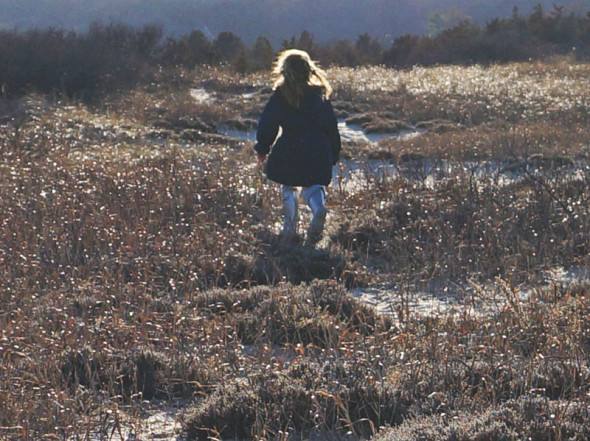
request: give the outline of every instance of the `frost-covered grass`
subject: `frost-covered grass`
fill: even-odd
[[[508,99],[526,108],[526,115],[532,114],[545,115],[554,111],[576,109],[588,105],[590,97],[590,71],[587,64],[562,63],[531,63],[484,66],[479,65],[461,66],[416,67],[409,70],[398,71],[382,67],[336,68],[330,70],[330,75],[334,80],[335,85],[363,92],[394,92],[403,90],[415,95],[425,96],[429,95],[446,96],[450,99],[472,99],[485,98],[492,108],[502,108]]]
[[[443,66],[431,68],[418,67],[405,71],[399,71],[377,67],[355,69],[335,68],[330,71],[334,80],[337,108],[347,116],[362,113],[376,113],[381,119],[385,115],[428,131],[427,135],[407,140],[381,141],[378,146],[351,146],[349,155],[397,159],[405,153],[418,153],[424,156],[451,159],[464,158],[504,160],[510,158],[540,154],[551,157],[567,155],[573,157],[588,155],[588,117],[590,69],[587,64],[574,64],[563,62],[553,63],[515,64],[490,66]]]
[[[34,95],[18,103],[1,103],[14,118],[0,128],[0,439],[51,440],[122,439],[131,431],[139,439],[151,439],[141,426],[144,406],[182,404],[181,426],[185,439],[281,439],[335,435],[381,439],[436,439],[438,431],[449,439],[587,439],[590,330],[587,283],[546,285],[541,275],[555,268],[589,268],[590,170],[588,162],[588,65],[539,64],[421,68],[401,72],[384,69],[329,69],[335,87],[334,104],[341,117],[375,124],[421,126],[424,136],[344,146],[344,156],[360,161],[373,157],[393,163],[402,173],[395,176],[370,176],[361,185],[330,187],[327,235],[316,249],[277,240],[281,198],[276,186],[264,180],[249,143],[217,135],[218,124],[250,124],[268,97],[268,76],[240,77],[218,70],[163,75],[163,80],[93,109],[73,103],[55,103]],[[433,280],[502,300],[494,314],[481,315],[466,303],[458,315],[416,317],[404,297]],[[386,283],[399,297],[391,316],[379,314],[351,296],[350,289]],[[425,184],[426,164],[452,160],[460,171]],[[497,167],[509,168],[519,179],[500,183]],[[199,102],[190,97],[195,88],[213,98]]]

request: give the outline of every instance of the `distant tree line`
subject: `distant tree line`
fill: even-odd
[[[407,67],[417,64],[428,65],[437,64],[496,63],[542,59],[555,55],[574,54],[578,60],[586,60],[590,58],[590,12],[581,17],[572,13],[567,15],[564,7],[555,6],[547,15],[539,3],[529,17],[523,17],[515,6],[511,19],[493,19],[482,27],[467,21],[462,22],[452,28],[445,30],[433,37],[419,37],[408,35],[396,38],[391,46],[383,51],[383,62],[387,65],[397,67]]]
[[[58,93],[77,98],[88,100],[131,88],[139,82],[151,80],[156,69],[172,67],[194,69],[203,65],[226,64],[241,73],[270,69],[278,49],[299,48],[307,51],[324,66],[335,65],[349,66],[382,65],[398,68],[407,68],[415,65],[489,63],[539,59],[554,55],[574,53],[577,59],[590,59],[590,12],[583,16],[566,12],[565,8],[556,6],[547,14],[539,3],[527,18],[515,7],[511,18],[491,20],[483,27],[466,20],[433,36],[404,35],[396,38],[391,44],[385,45],[368,34],[362,34],[353,42],[344,39],[319,44],[309,32],[303,31],[298,38],[294,37],[283,41],[280,48],[273,48],[269,40],[261,35],[252,45],[246,45],[240,37],[229,31],[221,32],[212,42],[199,30],[177,38],[165,38],[161,27],[150,25],[138,28],[116,23],[107,24],[95,23],[84,33],[52,28],[26,31],[6,30],[0,32],[0,84],[4,95],[16,95],[27,92]]]
[[[95,98],[108,93],[131,88],[140,81],[148,78],[159,55],[159,43],[162,38],[162,30],[156,26],[146,26],[138,30],[124,24],[113,24],[105,25],[97,23],[92,25],[86,33],[80,34],[75,32],[52,28],[22,32],[11,30],[0,31],[0,84],[4,95],[12,96],[28,92],[57,93],[86,100]]]
[[[380,64],[397,68],[406,68],[416,65],[494,63],[543,59],[555,55],[574,54],[578,60],[590,60],[590,11],[584,16],[566,12],[564,7],[556,6],[547,14],[539,3],[528,17],[521,15],[517,7],[514,8],[512,16],[506,19],[496,18],[490,21],[484,26],[480,26],[470,21],[464,21],[433,36],[404,35],[396,38],[391,45],[385,47],[367,34],[359,36],[355,43],[346,40],[336,41],[324,46],[314,44],[307,35],[297,41],[291,41],[295,46],[310,50],[314,56],[324,63],[352,66],[368,64]]]

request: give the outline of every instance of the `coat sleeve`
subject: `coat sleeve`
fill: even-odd
[[[326,99],[325,103],[325,107],[327,116],[327,134],[329,138],[332,150],[332,154],[333,164],[334,165],[338,162],[340,158],[341,144],[341,140],[338,128],[338,121],[330,101]]]
[[[257,141],[254,147],[255,151],[260,154],[265,155],[269,153],[271,146],[274,142],[277,136],[279,128],[279,114],[280,108],[277,95],[273,94],[266,105],[259,119],[256,140]]]

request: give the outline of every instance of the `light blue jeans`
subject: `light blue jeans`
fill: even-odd
[[[305,203],[309,206],[312,212],[313,216],[310,226],[314,225],[316,229],[323,229],[326,212],[325,201],[325,188],[321,185],[314,185],[309,187],[302,187],[301,194]],[[284,209],[284,214],[283,233],[296,233],[298,222],[298,192],[296,187],[282,185],[282,194]]]

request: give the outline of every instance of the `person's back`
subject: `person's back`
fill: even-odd
[[[329,185],[332,175],[332,166],[338,161],[341,146],[336,117],[328,98],[331,90],[324,73],[312,62],[307,53],[297,50],[290,50],[282,53],[278,60],[275,72],[279,75],[274,87],[274,92],[260,117],[255,148],[262,162],[270,151],[265,170],[268,178],[283,185],[283,198],[285,209],[285,220],[282,233],[286,236],[296,236],[298,219],[297,214],[297,192],[295,187],[303,187],[302,195],[314,214],[308,230],[308,242],[313,244],[318,241],[322,233],[326,214],[324,186]],[[282,130],[281,136],[276,139],[280,126]]]

